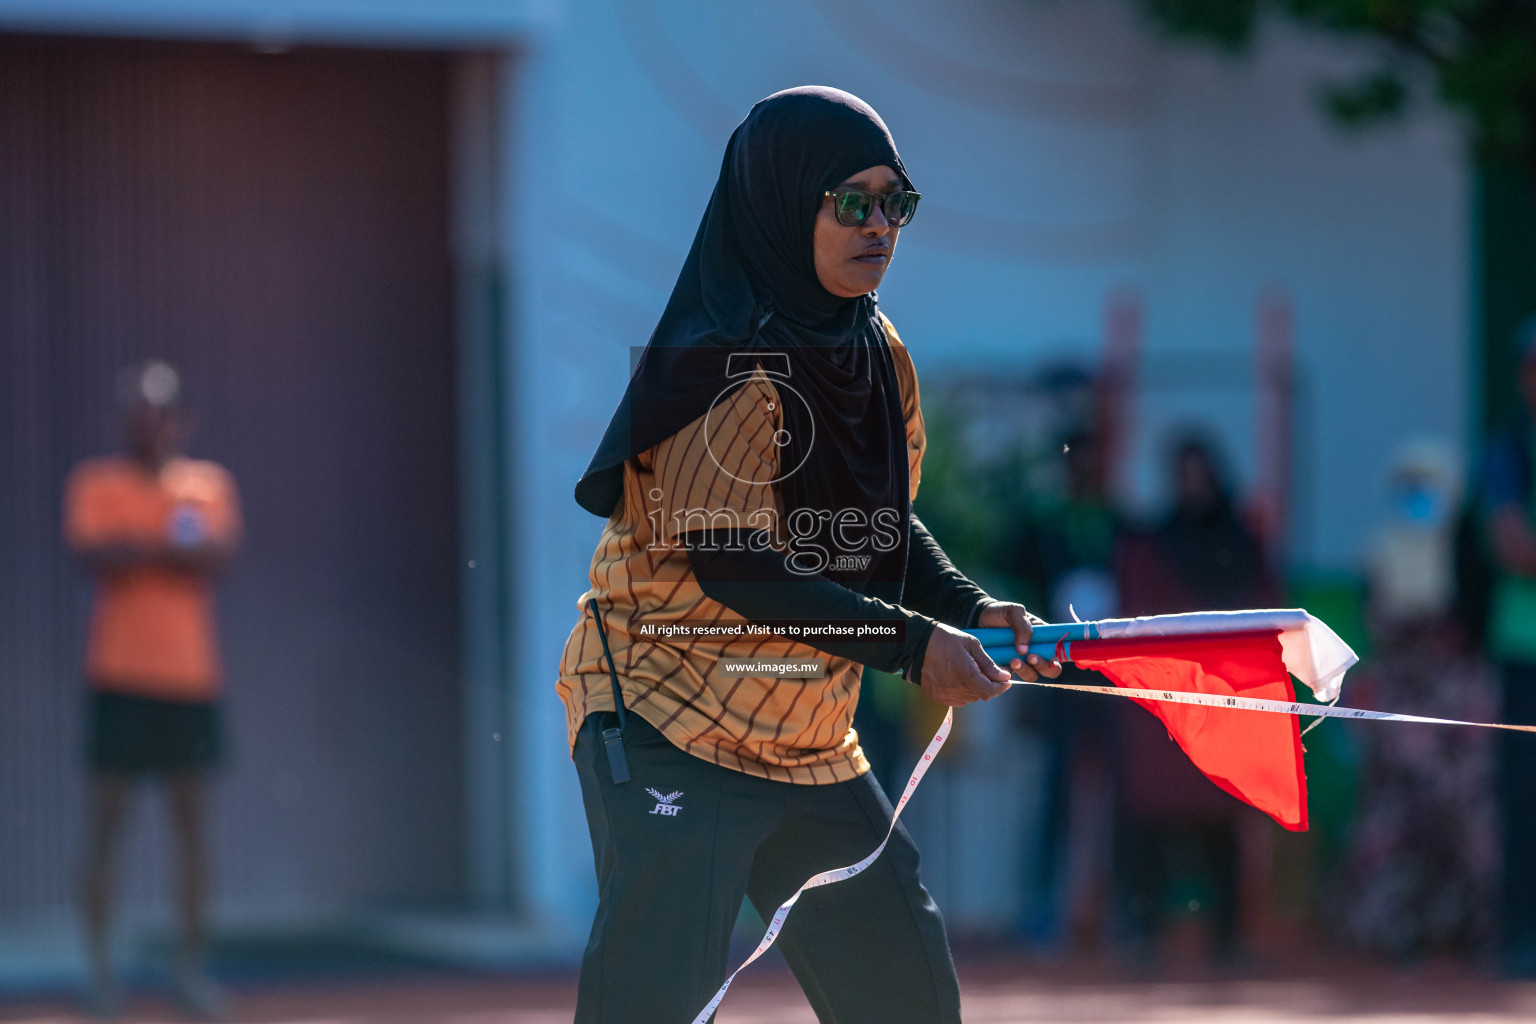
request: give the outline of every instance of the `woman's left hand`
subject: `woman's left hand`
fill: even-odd
[[[1041,676],[1054,679],[1060,675],[1062,664],[1054,660],[1047,661],[1036,654],[1027,653],[1032,635],[1031,616],[1022,605],[1010,602],[994,602],[982,609],[977,621],[978,627],[992,627],[1011,628],[1014,633],[1015,645],[1021,656],[1012,658],[1008,666],[1017,678],[1027,683]]]

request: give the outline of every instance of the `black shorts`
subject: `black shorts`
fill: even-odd
[[[218,762],[222,745],[221,711],[217,703],[165,700],[111,692],[93,691],[90,699],[88,761],[94,770],[138,774],[207,770]]]

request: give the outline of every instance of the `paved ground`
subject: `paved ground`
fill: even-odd
[[[1294,969],[1286,976],[1188,974],[1178,979],[1131,976],[1120,970],[1082,965],[1046,966],[1003,955],[964,958],[961,968],[967,1024],[1024,1024],[1108,1022],[1167,1022],[1253,1024],[1451,1024],[1536,1020],[1536,982],[1506,982],[1460,966],[1430,966],[1407,972],[1360,965]],[[311,981],[236,987],[232,992],[231,1019],[252,1024],[568,1024],[575,980],[569,976],[505,977],[421,974],[394,979]],[[737,983],[724,1004],[717,1024],[816,1024],[788,973],[772,967]],[[0,1002],[0,1021],[51,1024],[80,1020],[66,999]],[[135,999],[126,1021],[139,1024],[180,1020],[169,1005],[143,994]]]

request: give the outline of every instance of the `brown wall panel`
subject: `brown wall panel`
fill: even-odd
[[[449,56],[400,52],[302,50],[272,56],[230,46],[0,36],[0,921],[66,914],[84,836],[81,651],[88,582],[62,550],[58,524],[61,486],[73,462],[117,447],[112,379],[127,362],[160,355],[181,366],[198,426],[191,453],[227,464],[242,490],[249,537],[219,596],[228,667],[229,758],[215,800],[216,903],[228,916],[308,914],[454,900],[463,892],[454,369],[447,197]],[[124,865],[127,902],[144,906],[165,893],[163,843],[141,824]]]

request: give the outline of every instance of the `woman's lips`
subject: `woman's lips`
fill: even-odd
[[[887,262],[889,254],[887,250],[881,250],[876,252],[868,253],[855,257],[855,261],[870,265],[883,265]]]

